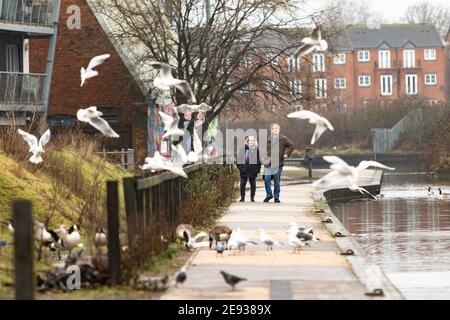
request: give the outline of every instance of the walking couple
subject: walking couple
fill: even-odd
[[[251,202],[255,202],[256,186],[256,178],[261,169],[261,165],[264,164],[264,176],[266,195],[264,202],[268,202],[275,197],[275,203],[280,203],[280,182],[284,164],[284,160],[290,156],[294,150],[293,143],[286,137],[280,134],[281,128],[279,124],[275,123],[271,125],[271,135],[268,140],[267,151],[267,159],[261,159],[257,141],[255,137],[251,136],[246,138],[244,148],[239,151],[238,156],[238,167],[241,179],[240,184],[240,189],[241,197],[240,202],[245,202],[246,186],[248,180],[250,183],[251,191],[250,196]],[[277,148],[279,159],[278,163],[272,163],[271,158],[273,153],[275,157]],[[274,189],[272,193],[271,180],[274,179]]]

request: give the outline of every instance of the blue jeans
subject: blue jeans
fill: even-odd
[[[280,196],[280,182],[283,169],[281,166],[278,170],[277,174],[274,175],[274,193],[272,193],[271,182],[271,175],[265,175],[264,178],[265,182],[266,196],[269,197],[273,197],[273,194],[277,200]]]

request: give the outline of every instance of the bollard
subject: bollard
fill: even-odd
[[[308,161],[309,174],[309,178],[312,178],[312,163],[314,155],[314,149],[310,148],[307,148],[306,151],[306,157]]]
[[[34,242],[33,232],[32,209],[30,201],[20,200],[13,203],[14,242],[14,255],[15,277],[15,296],[16,300],[34,300],[34,292],[35,282],[33,264],[33,240]]]

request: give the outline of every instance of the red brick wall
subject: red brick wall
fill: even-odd
[[[52,82],[49,105],[49,116],[56,115],[76,115],[76,111],[80,108],[96,105],[98,107],[119,107],[122,111],[122,121],[129,124],[132,120],[132,108],[134,103],[144,102],[145,98],[139,88],[133,81],[129,72],[88,5],[84,0],[62,0]],[[45,73],[48,45],[48,40],[31,40],[30,45],[30,72]],[[88,81],[84,86],[80,89],[80,69],[83,65],[86,69],[91,57],[107,53],[111,54],[111,58],[95,69],[99,71],[99,76]],[[78,5],[81,10],[81,30],[69,30],[65,24],[69,15],[66,8],[71,5]]]

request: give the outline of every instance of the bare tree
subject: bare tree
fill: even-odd
[[[355,0],[342,0],[334,1],[334,0],[329,2],[327,6],[328,12],[332,12],[336,19],[335,23],[345,26],[346,25],[365,25],[373,23],[381,23],[381,17],[372,9],[371,4],[368,0],[357,1]]]
[[[198,101],[209,103],[214,109],[206,114],[204,128],[229,105],[247,112],[258,112],[256,100],[279,106],[291,105],[290,85],[285,61],[292,51],[308,31],[298,27],[310,21],[311,16],[300,20],[294,16],[297,1],[293,0],[147,0],[98,0],[96,4],[96,10],[106,17],[112,27],[110,36],[116,41],[134,52],[136,56],[135,63],[141,63],[142,70],[148,70],[146,63],[151,60],[165,61],[173,66],[175,77],[187,80],[193,87],[195,95]],[[173,92],[173,100],[177,105],[186,102],[186,98],[178,92]],[[191,117],[190,130],[192,128],[195,117]]]
[[[427,1],[423,1],[418,4],[409,6],[407,10],[405,15],[404,20],[409,23],[419,23],[434,24],[442,39],[446,36],[450,26],[450,11],[447,7],[439,5],[434,5]]]

